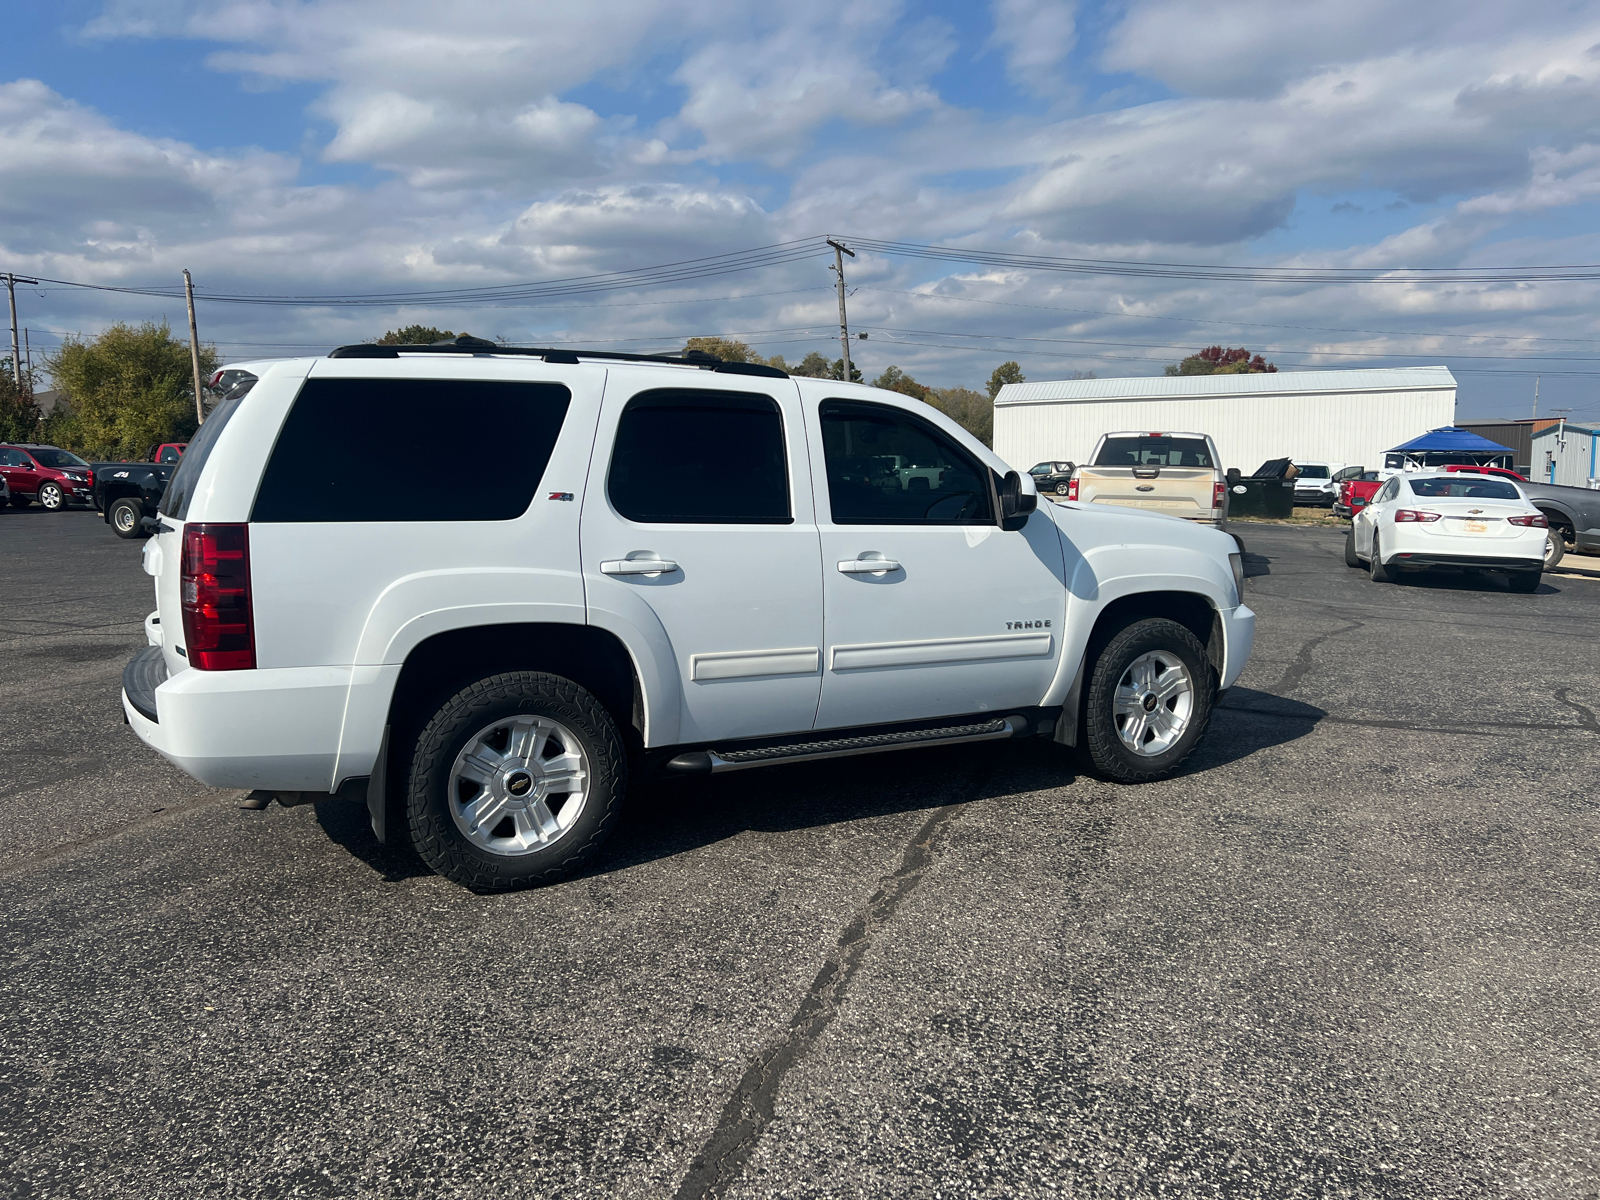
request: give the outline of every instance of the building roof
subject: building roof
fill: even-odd
[[[1388,452],[1416,451],[1421,452],[1512,453],[1512,448],[1501,445],[1463,428],[1451,426],[1432,430],[1392,449]]]
[[[1072,401],[1163,399],[1293,393],[1325,393],[1456,389],[1457,383],[1447,367],[1441,366],[1189,376],[1154,376],[1009,384],[1002,387],[995,400],[996,405]]]
[[[1600,429],[1594,427],[1579,425],[1569,421],[1565,425],[1565,432],[1570,434],[1574,433],[1584,436],[1593,436],[1600,433]],[[1533,437],[1538,437],[1561,433],[1560,422],[1554,421],[1548,426],[1534,432]]]

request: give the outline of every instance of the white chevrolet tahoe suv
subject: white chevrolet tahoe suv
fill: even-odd
[[[589,857],[616,820],[629,775],[716,772],[901,748],[1035,736],[1069,745],[1103,777],[1133,783],[1170,774],[1202,737],[1217,696],[1241,673],[1254,637],[1233,540],[1214,529],[1122,508],[1037,504],[1032,485],[944,415],[902,395],[696,355],[671,359],[587,352],[510,350],[471,340],[428,347],[346,347],[326,357],[261,364],[254,389],[224,401],[198,431],[170,484],[144,553],[158,602],[146,625],[150,644],[124,670],[124,712],[140,739],[206,785],[274,791],[285,804],[336,796],[366,800],[378,837],[408,840],[430,867],[460,884],[489,891],[551,881]],[[447,489],[400,494],[372,486],[374,463],[456,481]]]

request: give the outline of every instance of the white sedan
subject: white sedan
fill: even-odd
[[[1424,472],[1392,476],[1354,519],[1346,540],[1345,561],[1351,567],[1367,566],[1374,582],[1392,582],[1401,570],[1443,567],[1476,568],[1508,573],[1513,591],[1533,592],[1539,585],[1546,546],[1548,523],[1513,481],[1441,472]]]

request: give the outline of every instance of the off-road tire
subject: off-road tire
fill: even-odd
[[[1509,582],[1510,589],[1514,592],[1523,593],[1534,593],[1541,583],[1542,571],[1518,571],[1510,573]]]
[[[1095,659],[1085,691],[1077,751],[1081,764],[1104,779],[1127,784],[1150,782],[1171,774],[1187,758],[1206,730],[1214,706],[1217,678],[1204,646],[1187,627],[1165,618],[1149,618],[1136,621],[1115,634]],[[1167,651],[1182,660],[1194,684],[1194,706],[1188,727],[1174,745],[1160,755],[1144,757],[1128,749],[1119,737],[1114,720],[1115,693],[1121,677],[1135,659],[1150,651]]]
[[[1376,529],[1374,529],[1368,565],[1370,577],[1373,583],[1394,583],[1396,577],[1395,573],[1382,562],[1380,542]]]
[[[1356,551],[1353,527],[1347,533],[1344,548],[1344,561],[1346,566],[1350,568],[1361,568],[1363,564]]]
[[[1552,525],[1548,530],[1546,542],[1546,549],[1543,564],[1543,570],[1548,571],[1556,567],[1563,559],[1565,552],[1565,540],[1563,532],[1560,528]]]
[[[592,694],[571,680],[545,673],[521,671],[490,676],[472,683],[442,703],[416,738],[408,774],[406,813],[410,840],[419,857],[438,874],[464,887],[481,892],[507,891],[550,883],[572,873],[593,856],[619,817],[625,793],[627,758],[614,721]],[[578,737],[591,765],[592,789],[581,813],[568,831],[547,848],[516,856],[498,855],[474,846],[458,828],[448,808],[447,785],[455,758],[471,737],[492,721],[521,714],[548,715]]]
[[[139,539],[149,535],[140,524],[144,515],[142,503],[136,499],[125,497],[119,499],[112,504],[108,514],[108,520],[113,532],[120,538],[130,540]],[[125,514],[131,518],[125,531],[121,517]]]
[[[60,512],[66,509],[67,502],[65,494],[59,485],[53,482],[46,482],[40,485],[37,495],[38,501],[45,510],[51,512]]]

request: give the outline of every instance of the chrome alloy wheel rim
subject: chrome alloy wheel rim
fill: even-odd
[[[456,826],[472,844],[494,855],[518,856],[544,849],[564,836],[581,815],[589,795],[592,777],[586,754],[575,734],[557,721],[543,716],[520,715],[493,722],[470,738],[453,763],[448,782],[449,807]]]
[[[125,505],[118,508],[114,515],[114,522],[118,530],[125,532],[133,530],[137,518],[132,508]]]
[[[1142,756],[1156,756],[1170,749],[1183,735],[1191,720],[1194,706],[1194,685],[1186,666],[1176,655],[1166,651],[1152,651],[1138,656],[1125,670],[1117,685],[1114,701],[1114,722],[1119,738],[1128,749]]]
[[[55,510],[63,505],[63,494],[57,486],[50,484],[46,484],[39,491],[39,501],[41,506],[47,510]]]

